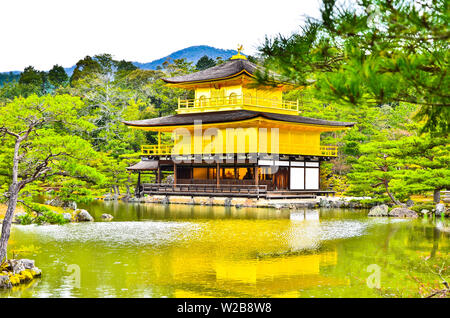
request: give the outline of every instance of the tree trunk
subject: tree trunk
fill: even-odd
[[[438,204],[440,201],[441,200],[440,195],[440,189],[435,189],[433,195],[433,200],[435,204]]]
[[[19,159],[19,151],[22,139],[21,138],[17,138],[15,143],[13,159],[12,176],[12,182],[9,188],[9,195],[8,206],[2,226],[2,230],[0,238],[0,263],[7,259],[7,246],[10,234],[11,225],[13,220],[13,215],[16,208],[18,197],[19,192],[21,188],[18,181]]]
[[[127,196],[131,196],[131,192],[130,188],[131,182],[131,171],[129,171],[128,174],[128,178],[126,186],[126,192]]]
[[[389,183],[385,180],[384,182],[385,188],[386,191],[389,197],[390,197],[394,204],[399,205],[403,205],[401,206],[405,205],[403,204],[395,198],[393,194],[389,191],[388,184]]]
[[[16,208],[18,196],[19,189],[17,184],[12,184],[9,190],[10,198],[9,196],[8,206],[2,226],[2,230],[0,240],[0,264],[7,259],[7,248],[8,242],[10,235],[11,224],[12,224],[14,212]]]

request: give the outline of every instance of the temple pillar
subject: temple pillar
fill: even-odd
[[[161,168],[158,164],[157,175],[157,183],[160,184],[161,182]]]
[[[217,187],[221,186],[220,185],[220,169],[219,162],[217,162],[216,169],[216,179]]]
[[[173,165],[174,173],[174,179],[173,183],[176,187],[177,181],[177,169],[175,161]]]

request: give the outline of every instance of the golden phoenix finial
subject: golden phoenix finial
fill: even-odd
[[[241,52],[243,49],[243,45],[239,44],[238,45],[237,51],[238,53],[230,58],[233,60],[238,59],[247,59],[246,56],[241,54]]]

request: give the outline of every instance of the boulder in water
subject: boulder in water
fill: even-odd
[[[0,289],[12,288],[12,284],[11,284],[9,276],[4,274],[0,274]]]
[[[22,263],[25,269],[33,269],[35,266],[35,262],[34,260],[26,259],[20,259],[19,261]]]
[[[436,216],[440,216],[445,213],[445,205],[441,203],[438,203],[435,208],[435,212]]]
[[[384,204],[382,205],[380,205],[372,207],[369,212],[368,216],[373,217],[389,216],[388,215],[388,206]]]
[[[76,211],[75,220],[78,222],[90,222],[94,221],[93,217],[91,216],[87,210],[81,209]]]
[[[101,217],[103,220],[109,221],[113,219],[114,217],[110,214],[102,214]]]
[[[389,213],[389,216],[392,217],[400,217],[413,218],[417,218],[418,216],[418,214],[414,211],[407,208],[401,207],[400,207],[392,209]]]

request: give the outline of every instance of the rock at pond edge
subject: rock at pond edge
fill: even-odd
[[[89,212],[83,209],[81,209],[75,211],[75,220],[78,222],[90,222],[94,221],[94,219],[89,213]]]
[[[407,208],[402,207],[398,207],[393,209],[389,212],[389,216],[392,217],[400,217],[413,218],[417,218],[418,216],[418,214],[414,211]]]
[[[380,205],[378,205],[371,208],[369,212],[368,216],[373,217],[388,216],[388,206],[384,204]]]
[[[108,221],[112,220],[114,217],[110,214],[102,214],[101,217],[103,220]]]

